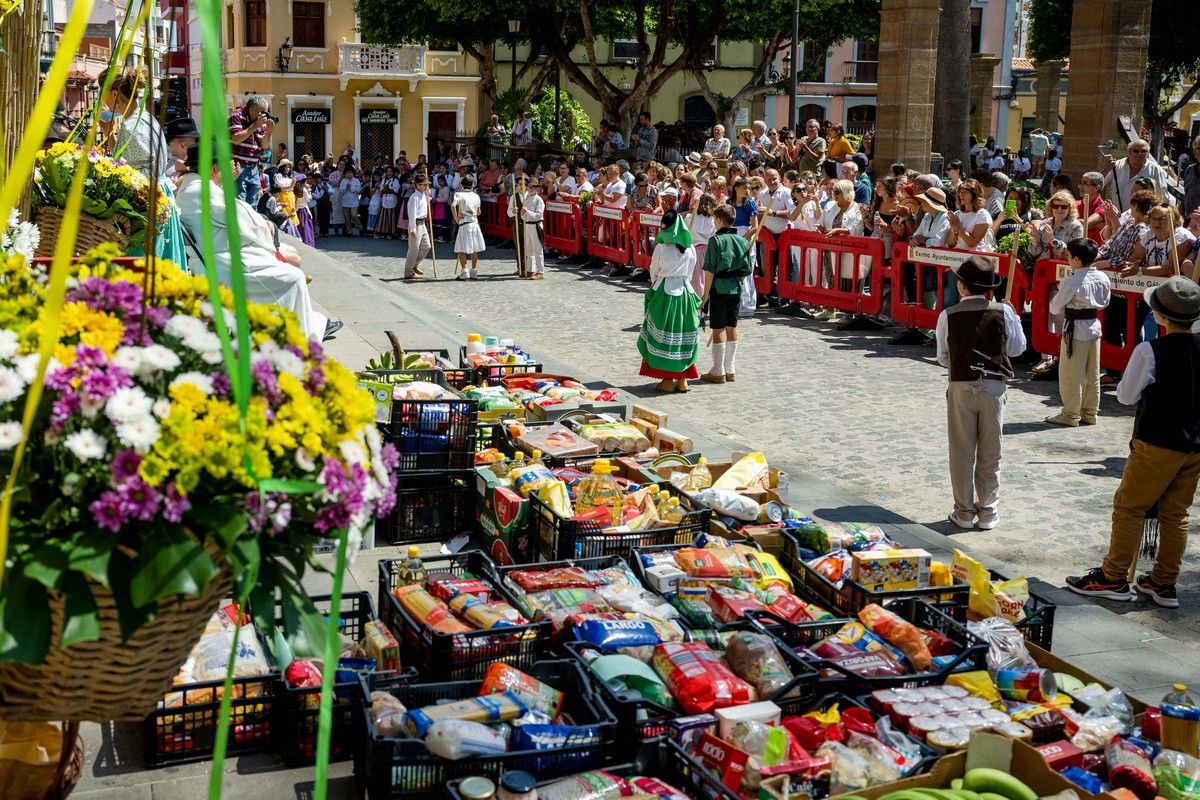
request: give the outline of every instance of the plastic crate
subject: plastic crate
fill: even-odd
[[[177,686],[165,696],[143,722],[143,758],[145,768],[156,768],[208,760],[213,757],[224,679]],[[260,677],[234,679],[230,719],[231,728],[227,746],[228,755],[241,755],[269,751],[274,740],[274,723],[279,686],[277,675],[270,674]],[[169,698],[179,696],[179,702],[168,705]]]
[[[782,529],[783,547],[780,557],[780,562],[796,581],[798,589],[801,585],[808,594],[834,612],[854,616],[865,606],[873,603],[883,605],[895,600],[922,598],[933,604],[958,622],[966,622],[970,587],[966,584],[955,584],[948,586],[890,590],[872,590],[847,577],[840,589],[809,566],[799,555],[799,544],[795,536],[786,528]]]
[[[496,780],[504,770],[524,770],[545,779],[569,775],[601,767],[612,761],[618,728],[616,719],[593,691],[585,675],[576,662],[567,659],[537,661],[525,671],[542,682],[564,692],[563,717],[584,728],[568,746],[550,751],[510,752],[496,757],[471,757],[450,761],[431,755],[423,742],[414,738],[388,738],[379,736],[368,713],[365,717],[369,753],[365,761],[356,762],[356,768],[364,770],[370,799],[401,798],[412,800],[444,797],[446,781],[469,776],[485,776]],[[415,709],[443,701],[452,701],[478,696],[480,680],[463,681],[392,686],[386,683],[373,683],[374,690],[390,691],[406,708]],[[360,691],[367,693],[365,680]]]
[[[825,695],[802,713],[821,712],[827,711],[836,703],[841,711],[851,707],[856,707],[867,711],[877,720],[885,715],[871,709],[869,704],[858,699],[847,695],[838,693]],[[909,737],[916,746],[919,752],[919,758],[917,763],[905,773],[903,777],[910,777],[927,772],[930,768],[943,754],[910,735]]]
[[[679,524],[626,533],[605,533],[597,522],[575,520],[560,516],[535,494],[530,496],[531,506],[530,511],[533,522],[536,545],[542,558],[554,560],[587,558],[605,555],[625,555],[635,548],[643,548],[655,545],[690,545],[700,534],[708,531],[712,509],[698,507],[692,499],[671,484],[658,485],[680,500],[680,506],[687,511]]]
[[[1015,625],[1029,641],[1048,651],[1052,649],[1053,633],[1056,610],[1056,604],[1043,596],[1035,593],[1030,585],[1029,597],[1024,607],[1025,619]],[[1009,579],[997,571],[989,570],[992,581],[1004,581]]]
[[[457,472],[399,476],[394,509],[386,516],[376,521],[377,539],[396,545],[446,541],[457,534],[473,531],[475,523],[475,503],[474,470]]]
[[[310,764],[315,760],[321,687],[293,688],[280,678],[276,708],[277,751],[291,765]],[[358,680],[334,682],[331,746],[331,760],[342,760],[350,757],[361,744],[362,718],[363,711],[357,687]],[[368,622],[377,618],[373,601],[367,592],[343,593],[339,609],[340,630],[348,638],[356,642],[361,640]],[[332,607],[331,596],[313,596],[312,601],[319,612],[328,615]],[[402,679],[413,680],[415,671]]]
[[[825,659],[806,659],[821,672],[817,691],[822,694],[834,692],[856,695],[884,688],[911,687],[942,684],[953,672],[984,668],[988,646],[959,623],[937,608],[919,598],[894,600],[887,609],[920,628],[936,631],[950,637],[959,647],[959,653],[946,665],[904,675],[867,677],[858,675]],[[807,648],[839,630],[843,625],[854,620],[833,620],[792,624],[770,614],[751,614],[751,620],[761,629],[771,634],[789,649]]]
[[[493,564],[493,575],[516,600],[522,610],[533,612],[524,603],[523,592],[520,587],[510,580],[508,576],[515,571],[545,571],[563,567],[576,566],[589,571],[618,567],[629,569],[629,563],[623,556],[610,555],[581,559],[502,565]]]
[[[471,380],[474,385],[499,385],[503,379],[511,375],[523,373],[540,373],[544,370],[541,362],[531,361],[519,364],[488,364],[476,367],[472,366],[467,357],[465,345],[459,347],[459,365],[471,376]]]
[[[436,631],[410,616],[391,593],[405,559],[381,559],[378,564],[379,574],[378,598],[381,617],[401,643],[402,663],[416,667],[424,679],[480,680],[491,662],[503,661],[525,671],[542,656],[550,641],[551,623],[547,621],[455,634]],[[456,554],[422,558],[428,576],[441,572],[459,577],[472,576],[496,586],[498,598],[520,609],[520,603],[494,579],[495,567],[485,554],[478,550],[468,550]]]
[[[478,402],[463,397],[450,383],[443,370],[371,370],[369,374],[385,377],[404,376],[411,381],[424,381],[436,384],[455,393],[451,400],[417,400],[393,399],[390,422],[379,425],[385,438],[394,443],[399,453],[398,473],[470,470],[474,462]]]
[[[630,565],[642,585],[655,594],[666,599],[671,600],[667,595],[654,589],[647,580],[642,559],[643,554],[652,554],[657,552],[672,551],[679,549],[681,545],[675,544],[668,544],[632,548],[629,558]],[[710,625],[706,625],[689,618],[686,612],[680,609],[683,621],[692,630],[715,629]],[[752,540],[745,540],[738,543],[754,549],[761,550],[760,546]],[[691,546],[691,541],[687,544],[682,546]]]

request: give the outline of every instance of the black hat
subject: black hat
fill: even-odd
[[[1200,286],[1181,276],[1172,276],[1159,285],[1147,288],[1144,292],[1144,299],[1154,312],[1166,320],[1181,325],[1189,325],[1200,317]]]
[[[199,144],[193,144],[187,148],[187,155],[184,163],[189,171],[200,172],[199,166],[200,156],[200,149]]]
[[[165,125],[165,135],[168,142],[174,139],[183,138],[199,139],[199,132],[195,122],[191,117],[181,117],[172,120]]]
[[[987,290],[993,289],[999,286],[1001,282],[1001,278],[989,260],[982,256],[974,255],[969,257],[954,270],[959,280],[974,289]]]

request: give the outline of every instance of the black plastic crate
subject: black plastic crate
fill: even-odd
[[[838,692],[855,695],[886,688],[923,686],[943,683],[954,672],[984,668],[988,646],[959,623],[934,606],[918,598],[893,600],[886,608],[918,627],[944,634],[957,644],[960,651],[947,665],[897,676],[863,677],[825,659],[811,659],[810,663],[820,671],[830,670],[832,675],[820,674],[818,693]],[[773,615],[759,613],[751,616],[751,620],[761,629],[771,634],[789,649],[807,648],[834,633],[847,623],[858,621],[847,619],[800,623],[787,622]]]
[[[633,547],[629,557],[629,561],[641,584],[650,591],[669,600],[666,595],[653,588],[646,579],[645,566],[642,562],[642,554],[677,550],[681,547],[692,545],[691,541],[685,545],[676,544],[654,545],[643,547]],[[711,626],[704,625],[690,619],[684,611],[680,610],[685,624],[692,630],[712,629]],[[739,544],[761,551],[761,547],[754,540],[738,540]]]
[[[1035,593],[1033,589],[1034,579],[1030,579],[1029,597],[1024,607],[1025,619],[1014,625],[1029,641],[1048,651],[1052,649],[1053,633],[1056,610],[1056,604],[1043,596]],[[1007,581],[1007,577],[997,571],[989,570],[991,581]]]
[[[523,590],[508,577],[513,571],[544,571],[564,567],[576,566],[588,571],[619,567],[629,568],[628,562],[623,556],[609,555],[581,559],[502,565],[492,565],[492,575],[519,603],[518,608],[527,611],[531,611],[523,601]]]
[[[414,738],[387,738],[379,736],[368,714],[364,716],[369,752],[365,760],[356,762],[356,769],[363,769],[370,799],[403,798],[410,800],[444,797],[446,781],[471,776],[485,776],[496,780],[504,770],[524,770],[544,779],[564,776],[602,767],[612,761],[618,728],[616,719],[593,691],[584,673],[574,661],[567,659],[538,661],[524,671],[564,693],[562,715],[574,724],[586,727],[570,745],[551,751],[511,752],[493,757],[471,757],[450,761],[431,755],[422,741]],[[374,689],[390,691],[410,710],[441,702],[463,699],[479,695],[480,679],[463,681],[392,686],[386,683],[374,683]],[[362,692],[368,691],[364,681]]]
[[[316,754],[321,687],[292,688],[281,678],[279,682],[276,722],[278,752],[290,765],[312,764]],[[350,757],[361,744],[362,716],[363,712],[356,679],[334,683],[331,746],[331,760],[342,760]],[[338,614],[340,621],[339,630],[355,643],[361,640],[368,622],[377,618],[373,601],[367,592],[343,593]],[[328,615],[332,608],[331,596],[311,597],[318,612]],[[276,609],[276,624],[282,624]],[[412,680],[414,673],[405,679]]]
[[[836,703],[839,708],[839,713],[850,707],[855,707],[868,711],[876,721],[885,715],[875,711],[866,703],[854,697],[839,693],[825,695],[802,713],[806,714],[816,711],[826,712]],[[904,777],[910,777],[927,772],[930,768],[943,754],[913,736],[906,734],[917,747],[919,752],[918,763],[904,773]]]
[[[449,382],[443,370],[374,370],[367,373],[382,377],[403,376],[409,381],[427,381],[454,392],[455,398],[448,400],[393,400],[390,422],[379,425],[385,438],[396,446],[399,453],[398,472],[456,471],[471,469],[474,460],[478,403],[462,396]]]
[[[376,521],[377,539],[395,545],[446,541],[458,534],[471,532],[476,524],[475,503],[474,470],[466,470],[459,472],[398,476],[395,507],[388,515]]]
[[[561,517],[535,494],[530,497],[530,512],[533,522],[536,545],[542,558],[549,560],[577,559],[608,555],[625,555],[635,548],[643,548],[655,545],[689,546],[700,534],[708,531],[712,510],[699,507],[692,499],[671,484],[658,485],[680,500],[680,505],[686,512],[682,521],[678,524],[625,533],[604,533],[602,527],[594,521],[582,521]]]
[[[808,594],[834,612],[853,616],[865,606],[873,603],[883,605],[895,600],[922,598],[934,605],[958,622],[966,622],[970,587],[966,584],[954,584],[949,586],[888,590],[872,590],[848,577],[844,579],[841,589],[832,582],[812,569],[799,555],[799,543],[791,532],[783,528],[783,546],[779,561],[799,585],[803,587]]]
[[[146,769],[209,760],[213,755],[224,683],[223,679],[179,685],[164,695],[143,722],[143,758]],[[235,678],[233,682],[227,754],[239,755],[264,752],[271,748],[275,740],[276,708],[279,698],[278,671],[260,632],[255,632],[270,671],[262,676]]]
[[[459,353],[459,364],[471,377],[472,385],[498,385],[505,378],[515,374],[528,373],[542,373],[544,365],[540,362],[532,361],[519,364],[488,364],[476,367],[472,366],[468,360],[465,346],[460,346]]]
[[[378,564],[379,574],[378,598],[381,617],[400,642],[403,664],[416,667],[424,679],[479,680],[492,662],[503,661],[521,669],[527,669],[542,656],[549,644],[551,628],[550,621],[453,634],[436,631],[410,616],[392,594],[399,571],[406,559],[381,559]],[[496,587],[496,597],[519,609],[521,605],[494,577],[495,566],[480,550],[468,550],[456,554],[422,558],[428,576],[441,571],[459,577],[473,576]]]

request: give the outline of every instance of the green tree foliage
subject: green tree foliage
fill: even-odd
[[[590,120],[580,104],[572,98],[566,90],[559,88],[559,110],[561,122],[560,127],[563,146],[568,149],[577,141],[591,143],[594,136],[594,129]],[[540,99],[530,108],[529,116],[532,121],[534,140],[544,142],[555,142],[555,93],[553,87],[548,86],[543,89]]]
[[[1069,57],[1073,4],[1072,0],[1029,0],[1030,26],[1028,48],[1031,55],[1038,61],[1062,60]]]

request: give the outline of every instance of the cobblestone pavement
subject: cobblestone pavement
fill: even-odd
[[[511,249],[490,249],[481,260],[479,282],[455,282],[452,247],[439,245],[438,275],[419,282],[402,281],[404,243],[354,239],[323,240],[321,247],[356,272],[378,279],[380,287],[416,301],[421,309],[449,321],[460,342],[475,330],[513,337],[544,357],[564,361],[645,398],[675,417],[762,449],[769,458],[789,463],[896,513],[898,523],[918,522],[1008,564],[1012,574],[1034,575],[1061,587],[1064,577],[1099,562],[1107,543],[1112,496],[1118,484],[1132,427],[1132,410],[1119,405],[1110,391],[1103,398],[1098,426],[1063,430],[1040,421],[1058,409],[1057,383],[1030,381],[1024,369],[1009,389],[1001,482],[1001,526],[990,532],[960,532],[945,519],[952,506],[946,460],[944,409],[946,371],[935,363],[932,347],[887,345],[890,332],[840,332],[830,324],[789,318],[764,311],[742,324],[736,384],[717,386],[695,383],[689,394],[657,396],[637,373],[640,362],[636,349],[645,284],[604,276],[599,269],[549,261],[545,282],[518,281]],[[1189,641],[1200,640],[1200,615],[1188,609],[1200,589],[1195,552],[1187,557],[1179,586],[1185,608],[1168,612],[1145,602],[1105,604],[1143,625]],[[701,372],[709,366],[709,351],[701,350]]]

